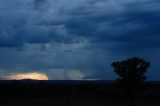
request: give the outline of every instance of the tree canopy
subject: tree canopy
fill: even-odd
[[[114,62],[111,64],[114,69],[114,70],[117,74],[120,77],[117,79],[117,83],[122,87],[126,89],[132,90],[134,89],[139,90],[143,88],[146,83],[145,84],[146,78],[146,74],[147,70],[150,66],[150,63],[141,58],[135,57],[131,57],[133,58],[128,58],[130,59],[120,61]]]

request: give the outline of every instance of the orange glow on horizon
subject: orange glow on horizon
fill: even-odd
[[[26,79],[39,80],[48,80],[48,76],[46,74],[42,73],[34,72],[36,73],[29,73],[17,74],[8,76],[4,79],[11,80],[21,80]]]

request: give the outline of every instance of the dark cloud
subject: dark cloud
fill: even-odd
[[[149,51],[159,52],[160,42],[159,43],[160,36],[160,32],[159,28],[160,24],[159,17],[160,19],[160,7],[159,9],[160,2],[157,0],[129,0],[131,1],[125,0],[120,1],[112,0],[83,0],[79,1],[71,0],[68,1],[64,0],[58,0],[54,1],[50,0],[30,0],[26,1],[18,0],[15,3],[11,0],[6,1],[2,0],[0,4],[0,56],[2,60],[0,63],[0,67],[7,70],[16,69],[18,67],[25,69],[36,70],[63,69],[61,70],[78,69],[85,73],[91,73],[83,78],[100,78],[105,79],[105,74],[114,77],[114,74],[109,70],[112,70],[109,64],[114,60],[121,59],[131,56],[140,56],[150,60],[153,64],[156,67],[155,58],[158,54],[146,52]],[[158,71],[158,68],[153,69]]]
[[[6,46],[12,47],[17,46],[24,45],[24,43],[37,43],[60,42],[72,42],[73,38],[81,36],[87,39],[92,39],[93,42],[105,43],[108,42],[116,42],[118,46],[121,45],[125,48],[125,46],[140,45],[143,49],[142,43],[146,43],[144,46],[148,47],[153,45],[155,48],[155,44],[158,48],[160,44],[158,41],[152,41],[159,38],[159,31],[158,27],[160,23],[159,22],[160,15],[159,14],[160,9],[152,6],[155,6],[155,3],[159,3],[158,1],[154,1],[150,2],[149,1],[145,1],[126,3],[116,3],[116,1],[114,6],[113,3],[104,0],[102,1],[90,1],[84,5],[82,5],[73,10],[67,10],[62,13],[71,17],[66,20],[59,15],[58,16],[50,15],[51,17],[45,19],[41,18],[45,15],[45,11],[42,15],[32,14],[39,17],[41,19],[35,19],[30,15],[24,19],[20,18],[21,19],[14,22],[8,22],[4,23],[7,25],[4,29],[4,24],[1,29],[0,45],[1,47]],[[45,0],[34,0],[33,3],[36,8],[40,8],[43,7],[42,10],[50,7],[47,7],[49,2]],[[54,20],[55,17],[59,17],[62,18],[60,21],[62,23],[57,23],[57,20]],[[64,35],[60,35],[62,31]],[[107,7],[103,7],[104,4]],[[119,10],[116,8],[122,8]],[[40,22],[42,24],[39,24],[39,20]],[[70,35],[71,36],[67,36],[67,34]],[[112,10],[110,11],[107,10]]]
[[[41,11],[45,11],[48,7],[49,5],[47,0],[33,0],[33,3],[34,9]]]
[[[96,13],[96,16],[95,14],[96,10],[94,11],[89,11],[91,12],[87,15],[82,15],[83,11],[85,13],[87,13],[85,12],[91,8],[95,9],[92,5],[90,8],[86,7],[85,6],[84,10],[81,8],[74,13],[75,14],[76,12],[76,17],[80,16],[80,18],[78,18],[72,21],[67,24],[67,27],[71,29],[81,36],[89,37],[93,39],[93,42],[102,43],[103,41],[105,45],[106,42],[114,42],[118,44],[115,47],[115,48],[121,46],[121,48],[131,49],[132,51],[133,47],[138,48],[136,49],[158,47],[160,46],[159,40],[155,40],[160,38],[159,33],[160,35],[159,27],[160,23],[159,21],[160,15],[160,10],[158,6],[154,7],[156,3],[159,4],[160,2],[156,1],[152,1],[154,2],[133,2],[129,4],[124,4],[122,5],[124,9],[123,9],[117,13],[118,12],[113,10],[113,13],[109,13],[109,15],[107,12],[103,14],[101,13]],[[113,49],[114,47],[114,45],[113,44]]]

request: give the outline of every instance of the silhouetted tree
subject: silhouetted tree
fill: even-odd
[[[132,57],[134,58],[130,58],[126,60],[114,62],[111,64],[114,69],[114,71],[118,74],[119,78],[117,79],[116,84],[117,85],[122,88],[127,95],[130,101],[131,105],[131,106],[135,106],[135,95],[137,91],[139,91],[144,90],[147,84],[146,79],[145,73],[146,73],[148,68],[150,67],[150,63],[142,59],[137,57]]]

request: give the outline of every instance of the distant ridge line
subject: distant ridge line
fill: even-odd
[[[0,80],[0,83],[6,83],[4,82],[8,83],[12,82],[25,83],[46,83],[53,84],[51,83],[56,84],[112,84],[116,81],[114,80],[36,80],[28,79],[24,79],[22,80]],[[150,82],[152,84],[160,84],[160,81],[147,81]]]

